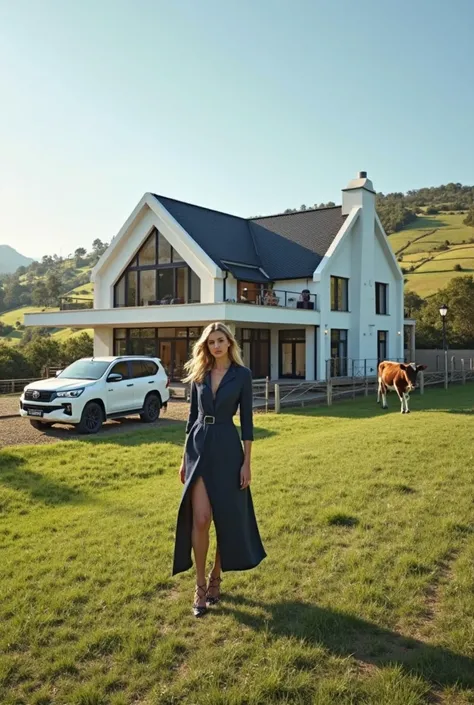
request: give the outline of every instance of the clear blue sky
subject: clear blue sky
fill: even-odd
[[[474,71],[474,0],[399,0],[387,3],[376,0],[53,0],[0,0],[0,244],[9,244],[30,257],[56,253],[65,255],[97,237],[109,242],[146,190],[246,216],[269,213],[330,200],[340,202],[340,190],[358,170],[367,170],[377,190],[388,192],[456,181],[474,184]]]

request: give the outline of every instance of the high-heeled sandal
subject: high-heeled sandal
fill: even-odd
[[[197,604],[197,600],[207,596],[207,585],[198,585],[197,583],[195,590],[195,601],[193,604],[193,613],[195,617],[202,617],[207,611],[207,605],[202,606]]]
[[[214,576],[213,577],[211,573],[208,577],[207,593],[207,597],[206,602],[209,605],[213,605],[217,604],[220,600],[221,596],[220,591],[220,585],[223,579],[219,576]],[[209,596],[209,590],[218,588],[218,594],[214,596]]]

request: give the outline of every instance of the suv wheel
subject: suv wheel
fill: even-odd
[[[88,402],[84,408],[81,417],[81,421],[76,426],[78,432],[82,434],[93,434],[98,432],[102,425],[104,418],[103,412],[101,406],[95,402]]]
[[[161,400],[159,396],[155,393],[151,393],[146,397],[143,408],[143,412],[140,414],[140,418],[143,422],[147,423],[151,423],[156,421],[159,419],[161,407]]]

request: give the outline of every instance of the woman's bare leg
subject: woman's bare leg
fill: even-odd
[[[196,570],[196,581],[197,585],[206,585],[206,561],[209,544],[209,531],[212,518],[212,511],[206,488],[202,477],[199,477],[192,487],[192,492],[191,497],[193,513],[192,542],[195,560]],[[195,603],[200,606],[206,606],[206,596],[201,592]]]
[[[216,551],[214,565],[211,571],[210,576],[208,592],[209,597],[214,598],[218,597],[220,594],[220,581],[212,580],[214,578],[221,578],[221,561],[220,557],[219,546],[217,546]]]

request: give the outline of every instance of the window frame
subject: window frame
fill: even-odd
[[[388,283],[382,282],[375,282],[375,311],[376,315],[389,315],[388,304]],[[379,310],[380,298],[380,292],[383,291],[383,308],[385,310]]]
[[[178,269],[186,270],[185,279],[187,286],[187,300],[183,300],[185,304],[195,302],[191,295],[195,287],[199,289],[199,303],[201,298],[201,284],[200,279],[189,265],[181,257],[169,242],[170,252],[170,262],[159,264],[159,239],[164,237],[157,228],[153,227],[149,234],[144,239],[140,247],[114,284],[113,295],[113,308],[130,307],[140,307],[146,304],[141,304],[141,279],[140,272],[145,271],[155,271],[155,297],[153,301],[160,302],[159,293],[159,272],[165,270],[173,270],[173,299],[178,298]],[[155,242],[155,264],[140,265],[140,252],[153,235]],[[134,273],[136,277],[136,292],[135,303],[129,303],[129,275]],[[123,305],[119,304],[121,286],[123,286]],[[193,276],[199,284],[198,288]]]

